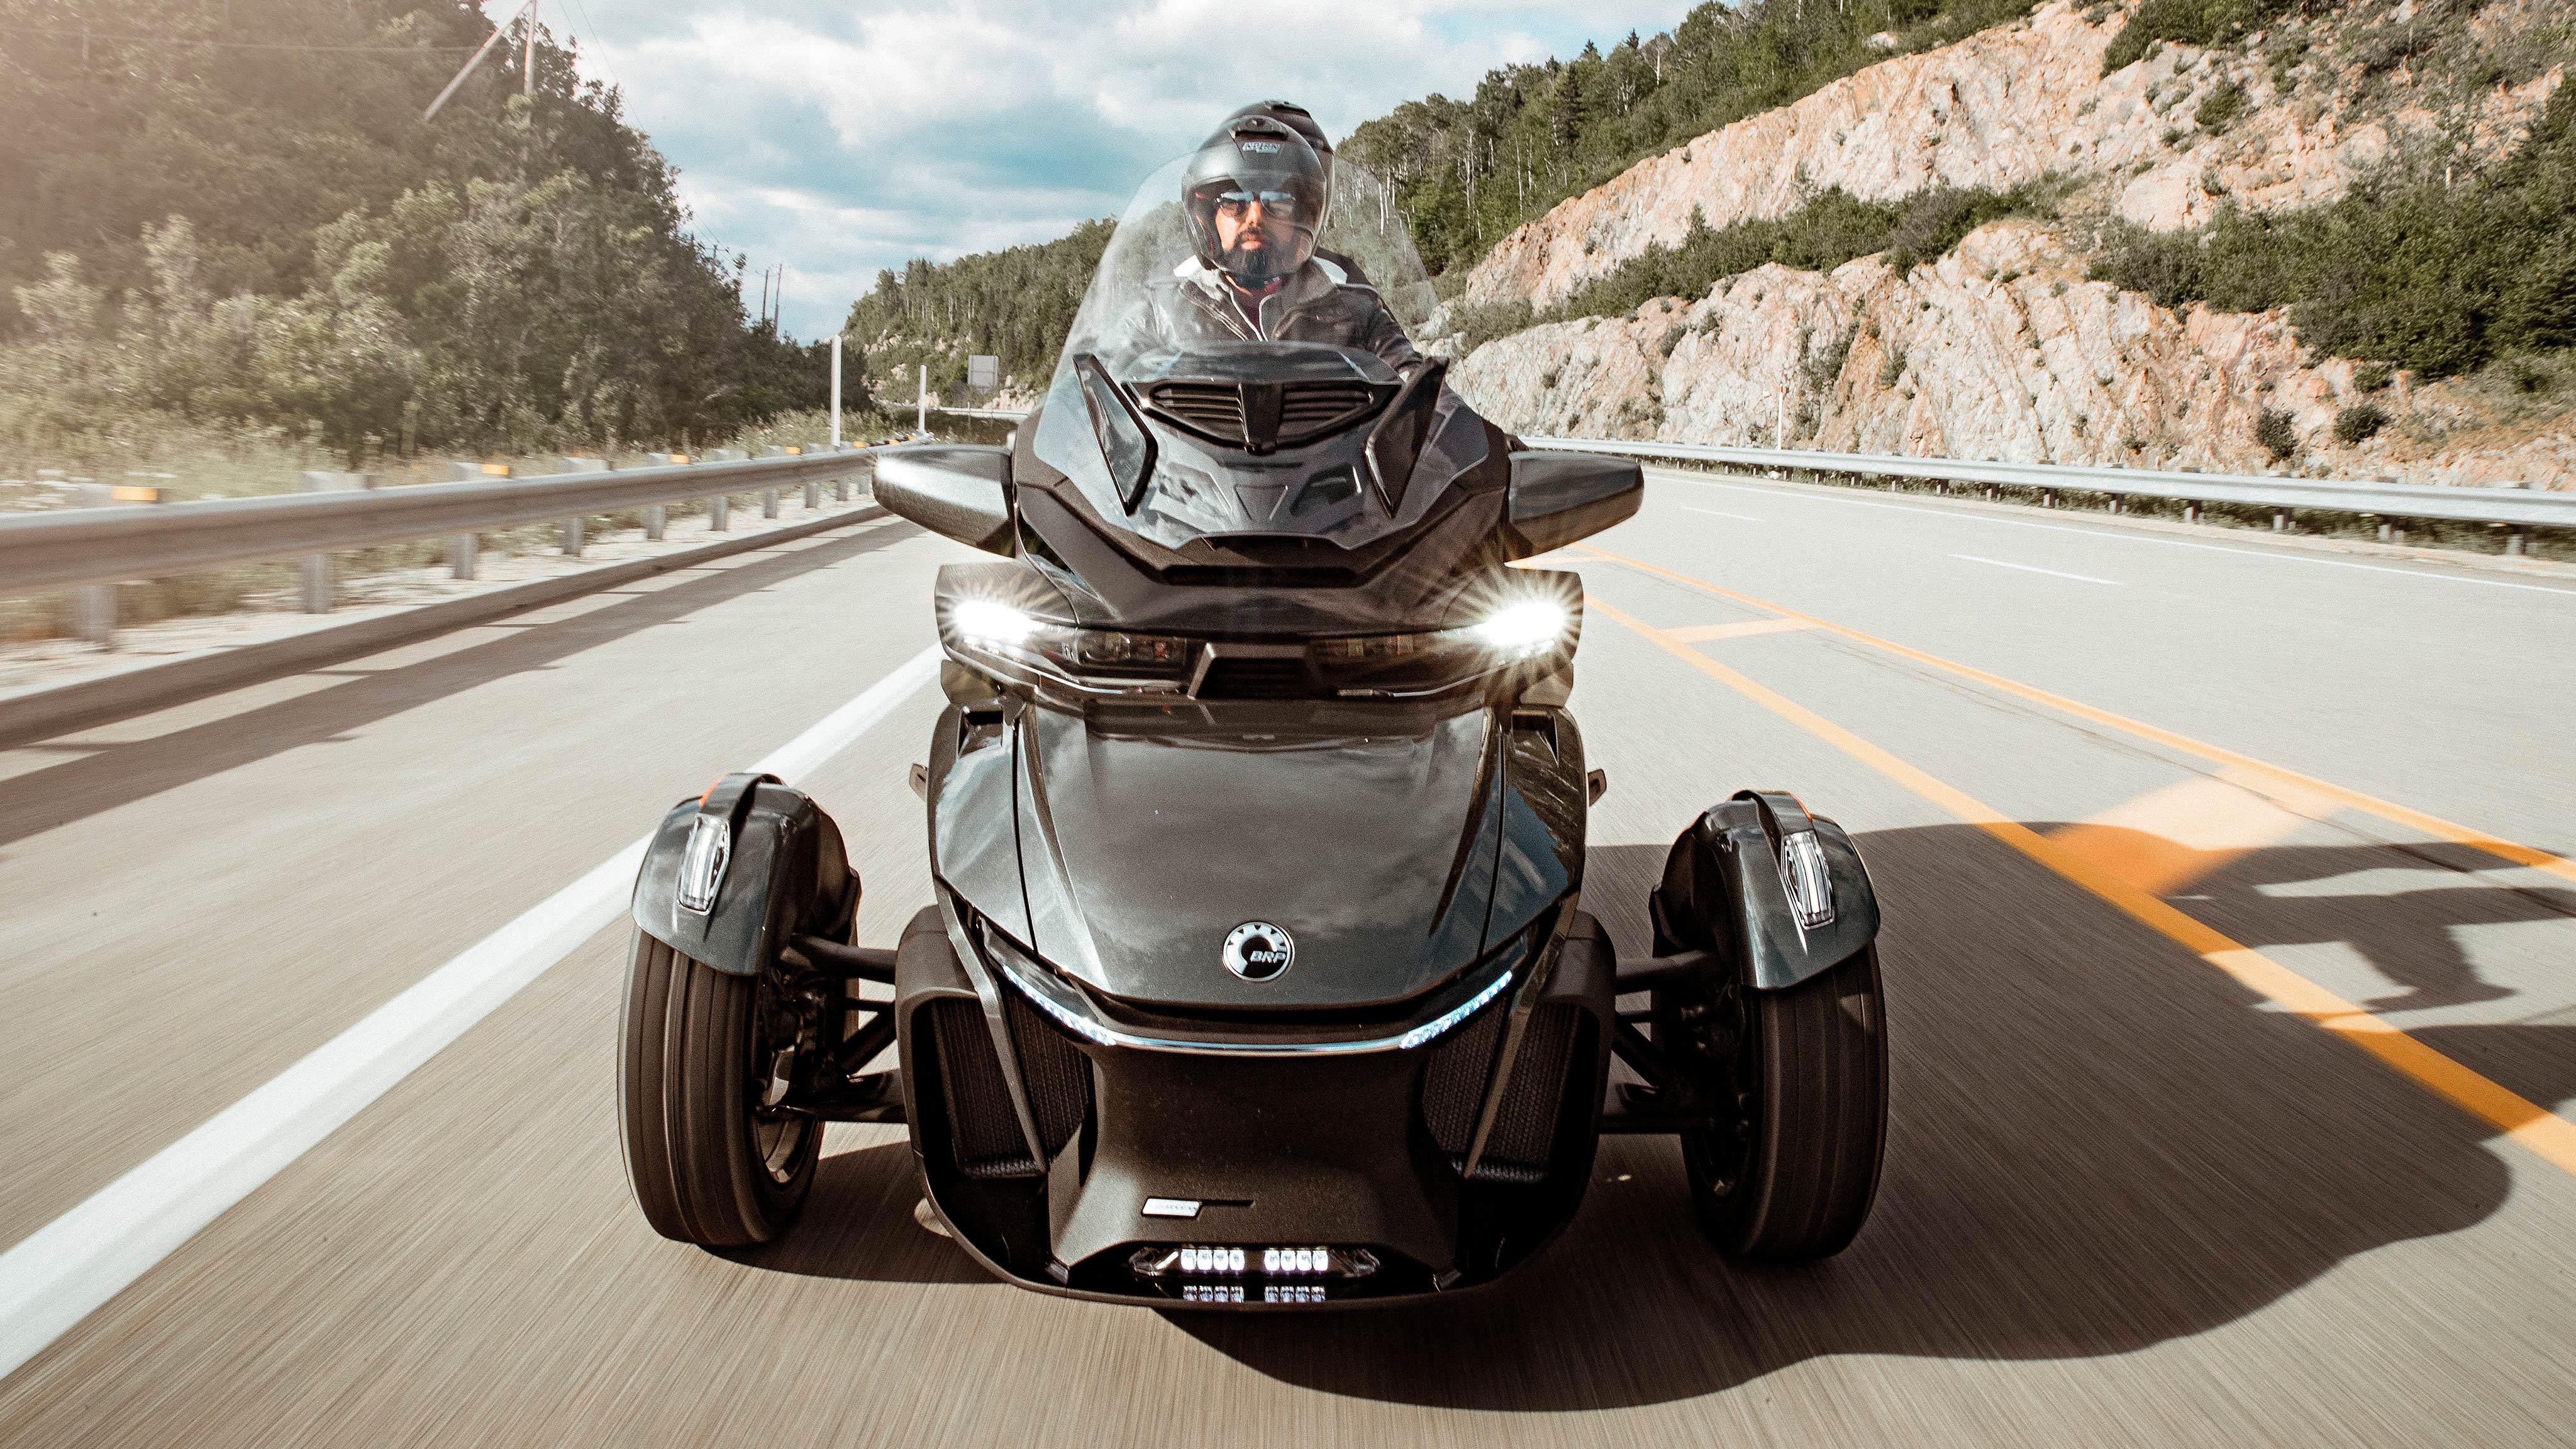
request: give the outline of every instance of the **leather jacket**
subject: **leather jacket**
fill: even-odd
[[[1238,308],[1222,275],[1192,257],[1146,287],[1144,298],[1120,329],[1120,347],[1132,355],[1152,348],[1215,340],[1262,340],[1324,343],[1371,352],[1400,372],[1421,359],[1375,288],[1348,281],[1342,269],[1312,260],[1260,303],[1257,326]]]

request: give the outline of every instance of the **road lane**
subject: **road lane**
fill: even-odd
[[[301,1058],[452,957],[630,842],[676,797],[771,749],[931,642],[928,619],[886,598],[917,599],[949,546],[885,520],[738,557],[319,673],[319,689],[289,681],[70,738],[68,749],[12,780],[0,815],[0,889],[11,923],[0,957],[0,1159],[45,1167],[0,1178],[0,1246],[14,1243]],[[735,687],[746,660],[758,660],[763,694],[747,708]]]
[[[996,1286],[910,1222],[911,1170],[898,1131],[837,1127],[809,1214],[780,1244],[719,1257],[655,1239],[632,1208],[618,1164],[611,1087],[623,941],[604,932],[0,1387],[0,1443],[1087,1443],[1308,1442],[1416,1444],[2567,1442],[2576,1299],[2562,1246],[2576,1222],[2576,1185],[2396,1075],[2198,964],[2086,893],[1603,616],[1588,629],[1573,707],[1612,788],[1595,813],[1587,903],[1632,950],[1661,850],[1694,809],[1745,784],[1787,785],[1856,832],[1883,898],[1894,1092],[1887,1175],[1876,1217],[1847,1255],[1813,1268],[1731,1268],[1696,1239],[1672,1145],[1644,1138],[1605,1143],[1590,1201],[1563,1241],[1496,1291],[1410,1310],[1252,1321],[1063,1303]],[[2268,951],[2338,951],[2429,998],[2427,1042],[2548,1106],[2576,1097],[2576,1014],[2554,989],[2576,926],[2519,872],[2461,870],[2432,842],[2344,810],[2219,841],[2173,889],[2217,928]],[[1970,791],[2036,831],[2092,820],[2207,843],[2209,763],[1650,574],[1580,561],[1593,595]],[[1834,548],[1689,521],[1662,501],[1602,545],[1726,578],[1881,569],[1836,622],[1913,598],[1928,633],[1968,628],[1931,575],[1957,566],[1903,535]],[[817,774],[867,879],[862,938],[882,942],[926,896],[918,805],[903,786],[928,716],[892,719]],[[891,548],[828,590],[927,635],[921,571],[896,579]],[[747,653],[726,663],[732,709],[793,681],[793,659]],[[2350,677],[2324,702],[2363,735],[2370,680]],[[2136,682],[2152,703],[2194,695],[2188,667]],[[1967,638],[2001,667],[2027,645],[2008,630]],[[577,692],[592,676],[571,658],[531,685]],[[635,775],[680,768],[641,737]],[[639,783],[648,815],[672,790]]]

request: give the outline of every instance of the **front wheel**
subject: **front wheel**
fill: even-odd
[[[1731,984],[1714,999],[1656,1001],[1657,1038],[1673,1038],[1713,1123],[1681,1133],[1686,1170],[1698,1221],[1709,1240],[1729,1257],[1780,1262],[1830,1257],[1851,1243],[1872,1207],[1882,1164],[1887,1100],[1883,1002],[1874,945],[1794,987],[1766,992]]]
[[[721,973],[638,931],[622,1021],[619,1115],[630,1185],[649,1224],[664,1237],[710,1247],[739,1246],[771,1240],[792,1221],[813,1181],[822,1132],[814,1118],[776,1107],[785,1068],[791,1064],[799,1038],[794,1013],[774,997],[768,978]]]

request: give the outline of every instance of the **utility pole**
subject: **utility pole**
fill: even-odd
[[[919,390],[917,402],[917,433],[927,434],[927,371],[926,364],[921,364],[919,371]]]
[[[523,97],[533,100],[534,61],[538,8],[537,0],[529,0],[525,13],[526,27],[523,38]]]
[[[431,120],[485,59],[504,37],[508,25],[521,9],[532,9],[534,0],[521,0],[521,5],[499,19],[491,36],[474,53],[454,77],[425,110],[423,117],[424,122]]]
[[[837,332],[831,339],[829,384],[831,443],[837,448],[841,441],[842,361],[842,338]]]

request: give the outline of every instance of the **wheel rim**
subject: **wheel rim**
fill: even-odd
[[[747,1096],[751,1145],[772,1182],[783,1185],[794,1179],[811,1133],[818,1127],[809,1115],[780,1105],[794,1079],[808,1034],[793,999],[778,991],[767,972],[758,977],[750,1025],[752,1038],[749,1060],[752,1078]]]
[[[1686,1130],[1680,1134],[1686,1166],[1696,1186],[1714,1201],[1728,1201],[1742,1188],[1754,1160],[1759,1091],[1758,1044],[1752,1040],[1750,1012],[1740,987],[1731,984],[1714,999],[1670,999],[1658,994],[1656,1005],[1657,1043],[1672,1042],[1666,1059],[1686,1075],[1696,1109],[1715,1120],[1711,1126]]]

